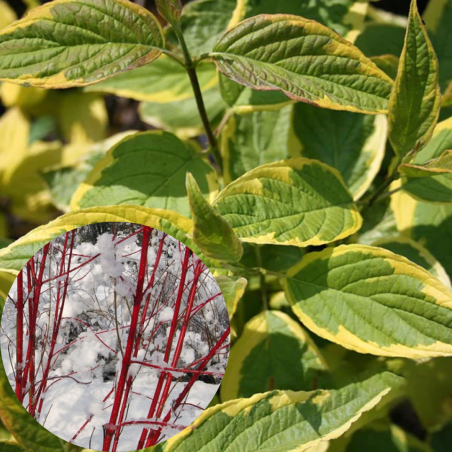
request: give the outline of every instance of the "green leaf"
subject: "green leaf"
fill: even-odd
[[[285,0],[278,2],[271,0],[245,0],[238,3],[243,7],[243,18],[247,18],[261,14],[292,14],[314,20],[334,30],[342,36],[352,41],[356,32],[361,29],[367,9],[367,1],[355,0],[322,0],[322,2],[309,2],[294,0]]]
[[[341,174],[355,200],[360,198],[368,189],[380,169],[385,152],[387,135],[387,121],[385,116],[381,115],[374,116],[357,114],[348,112],[340,112],[316,108],[310,105],[299,103],[294,106],[294,112],[292,121],[294,134],[297,139],[298,149],[292,144],[292,155],[299,153],[303,157],[317,159],[337,169]]]
[[[425,270],[403,257],[381,248],[362,245],[345,245],[306,255],[299,264],[289,271],[287,279],[284,283],[286,294],[294,312],[304,325],[320,336],[354,351],[382,356],[416,358],[452,355],[452,291]]]
[[[441,97],[438,82],[438,61],[424,25],[417,9],[416,0],[412,0],[404,46],[400,59],[396,82],[390,98],[389,113],[389,138],[396,154],[402,158],[412,151],[417,152],[425,146],[431,137],[438,118],[441,102]]]
[[[399,62],[399,58],[393,55],[388,54],[384,55],[371,57],[371,60],[384,72],[392,79],[396,79]]]
[[[371,113],[386,112],[393,81],[355,47],[331,30],[320,24],[297,16],[285,15],[261,15],[244,21],[226,33],[216,45],[211,55],[220,70],[229,78],[248,87],[263,90],[278,90],[295,100],[307,102],[326,108]]]
[[[349,193],[337,171],[318,161],[301,158],[296,158],[260,166],[242,176],[223,189],[214,202],[214,207],[228,222],[244,242],[302,246],[324,244],[349,236],[360,228],[362,219]]]
[[[221,399],[225,401],[241,397],[250,397],[256,393],[269,391],[274,389],[309,390],[315,388],[318,374],[325,369],[326,365],[317,348],[304,329],[286,314],[276,311],[264,311],[249,321],[245,326],[243,333],[231,349],[228,362],[228,370],[222,382],[221,389]]]
[[[284,272],[300,261],[304,253],[304,249],[298,247],[292,246],[266,245],[259,245],[258,247],[260,258],[258,259],[256,247],[255,245],[244,244],[244,253],[240,263],[249,268],[257,267],[276,272]]]
[[[86,91],[102,92],[133,99],[140,101],[154,102],[163,104],[191,99],[193,98],[193,91],[185,68],[179,63],[173,59],[163,55],[158,60],[132,71],[125,72],[114,76],[97,84],[87,87]],[[218,85],[218,77],[215,65],[208,63],[202,63],[197,66],[197,73],[201,89],[203,92],[212,87]]]
[[[189,204],[193,219],[193,239],[207,256],[215,259],[233,262],[239,261],[243,253],[243,249],[240,241],[236,234],[226,220],[217,213],[205,198],[196,181],[191,173],[187,173],[186,182]]]
[[[452,174],[446,174],[444,175],[439,175],[428,178],[419,178],[411,179],[402,187],[416,199],[423,201],[442,204],[447,203],[452,203]]]
[[[414,263],[422,267],[442,282],[446,286],[450,288],[451,286],[451,281],[442,265],[438,261],[426,248],[408,237],[404,236],[397,236],[399,237],[385,238],[374,242],[373,245],[386,249],[394,253],[405,257]]]
[[[435,159],[430,160],[430,161],[423,165],[404,164],[399,167],[399,172],[404,175],[410,177],[433,177],[439,174],[443,174],[452,173],[452,150],[446,150],[442,155]]]
[[[190,52],[193,56],[198,56],[211,51],[215,43],[228,28],[236,24],[240,19],[236,14],[239,8],[237,0],[196,0],[186,4],[183,9],[180,22],[180,26]],[[178,41],[173,29],[170,29],[167,35],[168,41],[174,45],[178,45]]]
[[[449,447],[452,442],[452,421],[451,421],[439,431],[433,433],[431,440],[431,446],[435,452],[448,452]]]
[[[68,211],[70,202],[77,188],[86,178],[95,165],[103,156],[102,154],[93,154],[78,165],[74,166],[62,166],[54,167],[51,169],[44,170],[41,175],[48,187],[51,193],[53,202],[60,210]]]
[[[229,319],[231,320],[236,311],[238,303],[242,297],[245,291],[248,281],[242,277],[221,275],[215,278],[221,291],[226,304],[227,310],[229,315]]]
[[[356,39],[355,44],[367,57],[371,57],[385,55],[393,55],[398,57],[402,51],[404,43],[404,37],[406,32],[405,28],[396,25],[377,23],[369,23],[362,33]]]
[[[184,215],[189,215],[190,211],[187,195],[184,189],[186,171],[191,171],[199,181],[202,193],[208,195],[214,193],[218,188],[215,170],[202,156],[191,143],[183,142],[170,133],[159,131],[150,131],[128,136],[117,144],[99,161],[83,183],[78,188],[71,201],[71,210],[82,208],[113,205],[132,204],[148,207],[163,208],[176,211]]]
[[[50,241],[66,232],[88,224],[104,222],[127,222],[150,226],[168,234],[180,241],[190,248],[195,254],[199,256],[214,274],[218,274],[215,269],[221,266],[218,262],[206,257],[199,248],[188,235],[194,226],[191,220],[175,212],[162,209],[144,207],[133,205],[123,205],[121,206],[112,206],[91,208],[68,213],[47,224],[33,230],[16,241],[6,248],[0,250],[0,272],[20,271],[34,254]]]
[[[13,435],[0,423],[0,441],[1,445],[0,447],[4,447],[4,444],[17,445],[19,445],[18,444]]]
[[[426,27],[429,32],[432,39],[432,43],[438,58],[439,64],[439,81],[441,89],[444,92],[452,79],[452,49],[450,45],[452,38],[452,30],[450,26],[452,19],[452,0],[441,0],[435,2],[433,1],[429,2],[423,16],[425,21]]]
[[[433,452],[427,445],[419,440],[415,437],[405,432],[399,427],[395,425],[381,425],[378,423],[369,426],[354,433],[344,452],[360,452],[364,450],[367,452]]]
[[[337,438],[349,429],[360,417],[381,402],[398,394],[403,386],[403,379],[386,371],[337,390],[321,390],[309,392],[275,391],[255,395],[248,399],[232,400],[205,410],[192,426],[161,445],[147,450],[166,452],[187,452],[191,451],[206,452],[226,451],[231,452],[289,452],[300,451],[315,447],[322,441]]]
[[[141,103],[139,111],[140,117],[142,121],[156,128],[161,128],[174,133],[182,138],[194,137],[204,134],[204,130],[197,106],[196,100],[193,96],[184,100],[168,102],[163,104],[156,102],[145,102]],[[208,116],[211,124],[217,124],[220,120],[226,108],[226,105],[221,96],[218,86],[214,86],[207,89],[202,93]]]
[[[91,84],[111,76],[119,72],[132,69],[143,65],[158,58],[164,45],[164,37],[159,23],[153,15],[144,8],[125,0],[57,0],[34,9],[23,19],[14,23],[0,32],[0,79],[24,84],[50,88],[66,88]]]
[[[250,113],[258,111],[278,110],[293,103],[283,92],[277,91],[260,91],[245,87],[229,79],[220,73],[220,88],[221,94],[224,100],[232,109],[235,113]]]
[[[388,368],[398,374],[407,378],[406,394],[422,424],[425,428],[431,431],[439,429],[450,419],[452,402],[452,396],[450,376],[452,371],[452,358],[437,358],[423,362],[418,362],[410,360],[396,360],[388,362]]]
[[[226,183],[236,179],[259,165],[274,162],[289,157],[289,144],[290,120],[292,112],[292,105],[275,111],[260,111],[248,113],[232,114],[222,130],[219,141],[221,153],[223,158],[224,178]]]
[[[171,24],[175,24],[179,22],[182,10],[182,4],[181,0],[156,0],[156,4],[159,14],[166,20]]]

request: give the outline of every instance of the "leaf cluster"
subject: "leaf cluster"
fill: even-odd
[[[8,110],[0,119],[0,186],[8,205],[0,218],[0,236],[19,238],[0,251],[0,295],[5,297],[19,269],[48,241],[77,226],[101,222],[129,222],[152,226],[180,240],[200,256],[215,276],[227,302],[233,341],[229,363],[220,394],[190,428],[150,451],[325,451],[384,450],[443,451],[450,443],[452,408],[452,256],[452,106],[451,0],[431,0],[422,17],[414,0],[407,18],[385,13],[363,0],[325,0],[317,2],[254,0],[195,0],[182,8],[179,1],[157,1],[161,21],[147,10],[126,0],[57,0],[31,10],[26,17],[0,29],[0,72],[2,100]],[[140,119],[152,131],[108,131],[104,95],[137,100]],[[21,447],[31,448],[8,420],[23,415],[2,376],[0,418]],[[2,225],[14,217],[39,226],[23,236]],[[395,425],[400,408],[416,420],[409,424]],[[33,450],[51,450],[36,443]]]

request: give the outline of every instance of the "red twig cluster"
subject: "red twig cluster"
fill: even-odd
[[[161,295],[168,278],[168,272],[158,278],[162,286],[158,296],[150,297],[156,285],[156,277],[165,244],[166,235],[161,236],[152,271],[148,267],[148,252],[151,245],[152,228],[145,227],[118,241],[114,235],[115,246],[132,236],[141,233],[141,244],[135,293],[133,299],[130,324],[121,326],[121,330],[128,329],[128,335],[119,373],[115,379],[115,384],[102,402],[112,401],[109,422],[104,425],[104,437],[102,450],[115,452],[124,428],[130,425],[144,425],[137,444],[137,450],[157,444],[164,437],[163,428],[173,428],[175,433],[185,427],[177,423],[179,416],[174,414],[183,409],[190,390],[200,375],[222,376],[222,372],[213,372],[205,369],[213,357],[228,347],[229,327],[221,336],[206,355],[183,368],[178,367],[190,321],[209,303],[222,294],[218,293],[201,303],[197,296],[206,267],[187,247],[184,251],[178,285],[165,301],[161,302]],[[44,247],[38,259],[32,258],[17,277],[17,299],[15,303],[17,318],[16,339],[15,392],[18,398],[36,419],[40,418],[46,391],[54,384],[63,378],[72,378],[76,372],[63,376],[49,377],[60,353],[82,338],[81,336],[57,350],[56,346],[63,318],[63,312],[68,292],[74,272],[86,266],[100,255],[89,256],[73,253],[75,231],[65,233],[64,245],[61,249],[55,245],[53,251],[61,254],[57,274],[50,274],[44,279],[46,264],[52,244]],[[126,420],[132,394],[137,394],[132,390],[135,377],[130,371],[132,364],[159,370],[158,380],[154,393],[146,398],[150,401],[147,420]],[[50,290],[52,283],[56,294],[53,318],[41,336],[39,347],[36,340],[38,308],[43,291]],[[164,349],[164,365],[138,359],[139,351],[147,349],[161,326],[169,323],[169,334]],[[176,399],[169,403],[169,396],[176,382],[178,373],[192,375]],[[165,306],[171,306],[173,310],[172,320],[158,321],[150,333],[147,327]],[[116,354],[120,351],[114,350],[99,337],[112,329],[94,332],[94,337]],[[93,419],[92,414],[78,430],[71,441],[75,440]],[[88,330],[92,328],[81,319],[71,319],[83,323]],[[24,331],[28,341],[24,351]],[[78,260],[77,265],[71,265],[73,257]],[[41,353],[38,365],[35,359]],[[187,277],[191,268],[193,276]],[[28,394],[28,404],[24,400]]]

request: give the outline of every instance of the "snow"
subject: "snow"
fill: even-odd
[[[99,256],[88,264],[71,274],[61,327],[57,336],[49,383],[43,397],[43,409],[37,420],[54,434],[69,442],[87,420],[91,419],[73,442],[81,447],[102,450],[103,428],[109,425],[115,391],[105,398],[117,386],[123,360],[118,341],[119,335],[123,353],[126,349],[130,330],[130,318],[136,287],[141,247],[141,234],[137,234],[118,244],[130,232],[124,233],[119,229],[116,235],[105,233],[89,237],[89,241],[75,244],[72,268],[88,260],[85,256]],[[169,363],[164,361],[169,333],[174,314],[174,305],[186,246],[167,235],[159,266],[155,269],[156,277],[154,287],[149,289],[150,300],[142,335],[134,361],[145,361],[159,367],[170,367],[180,334],[181,322],[177,325],[171,349]],[[222,297],[218,297],[195,316],[198,323],[189,323],[178,365],[184,367],[205,356],[210,351],[204,332],[198,322],[216,322],[215,329],[207,323],[216,338],[227,326],[227,314]],[[203,411],[217,391],[218,385],[197,381],[187,396],[187,404],[175,408],[173,403],[185,387],[186,382],[177,382],[182,372],[172,371],[174,378],[161,417],[153,420],[160,421],[169,412],[174,424],[188,426]],[[148,413],[162,370],[132,363],[127,374],[133,378],[132,391],[129,396],[125,421],[146,421]],[[4,332],[0,332],[1,351],[6,373],[14,388],[15,350],[8,337],[16,341],[16,312],[12,304],[6,302],[2,322]],[[44,332],[52,333],[58,285],[53,278],[51,285],[44,285],[39,305],[37,343],[42,345]],[[118,451],[136,450],[137,441],[144,427],[140,425],[125,426],[119,440]],[[214,277],[202,277],[195,303],[197,307],[218,291]],[[146,286],[154,269],[156,255],[163,233],[154,230],[148,252]],[[37,381],[42,380],[42,368],[49,360],[47,349],[36,349]],[[46,264],[46,276],[53,277],[58,276],[59,253],[55,252]],[[224,372],[227,360],[227,355],[218,355],[208,365],[217,372]],[[163,429],[163,440],[179,432],[176,428],[169,426]],[[24,358],[28,347],[28,323],[24,321]],[[188,295],[188,290],[182,299],[180,315],[185,312]],[[10,291],[10,297],[17,297],[17,284]],[[226,316],[225,325],[218,321],[223,310]],[[193,268],[188,271],[186,283],[193,277]],[[190,262],[196,264],[198,257],[193,255]],[[65,281],[66,277],[61,275],[58,280]],[[155,330],[160,321],[165,323]],[[141,307],[139,318],[144,314]]]
[[[165,307],[160,313],[159,321],[168,321],[173,319],[174,311],[172,308],[168,307]]]
[[[112,234],[104,233],[98,237],[97,246],[101,254],[100,259],[100,263],[102,270],[105,274],[115,278],[120,276],[123,272],[123,266],[121,262],[116,260],[116,252]]]
[[[118,294],[124,297],[129,299],[133,297],[134,295],[134,286],[133,286],[130,278],[126,274],[123,278],[119,278],[117,279],[115,289]]]
[[[195,361],[195,352],[194,350],[190,348],[191,349],[184,349],[181,355],[181,357],[187,365]]]

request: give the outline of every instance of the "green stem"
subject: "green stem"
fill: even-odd
[[[175,26],[174,29],[178,38],[179,42],[181,46],[185,62],[185,66],[192,86],[198,109],[203,125],[212,153],[221,171],[222,168],[222,160],[220,152],[219,153],[217,142],[209,120],[197,74],[196,71],[196,65],[191,56],[181,29],[180,26]]]
[[[264,272],[259,272],[260,285],[261,299],[264,312],[268,310],[268,299],[267,294],[266,281]],[[255,251],[258,267],[262,269],[262,259],[261,250],[259,245],[255,246]]]
[[[398,162],[395,166],[392,172],[383,183],[379,186],[375,192],[369,199],[365,205],[361,212],[362,213],[373,205],[390,186],[393,182],[399,178],[398,168],[401,163],[400,157]]]
[[[393,174],[386,179],[382,185],[380,185],[376,191],[369,200],[367,204],[367,208],[371,207],[377,200],[389,187],[392,183],[394,181],[398,178],[398,176],[397,172],[394,172]]]

